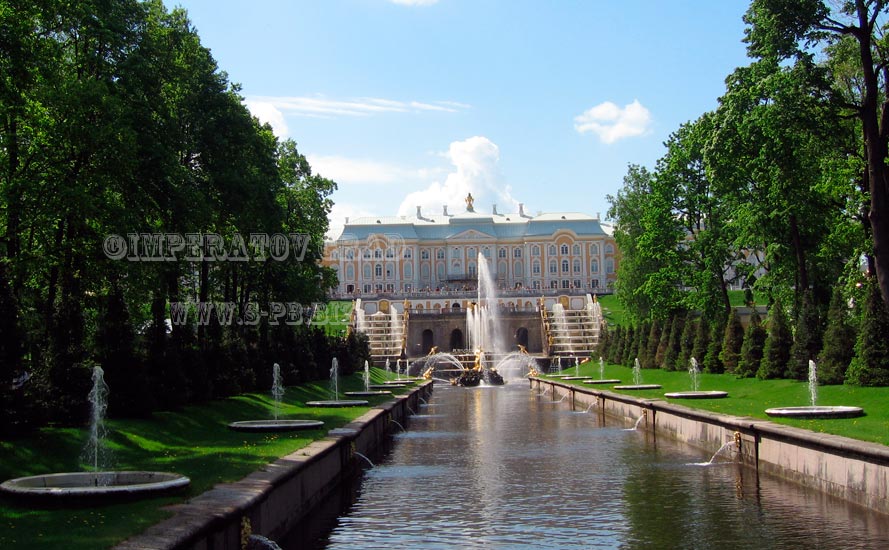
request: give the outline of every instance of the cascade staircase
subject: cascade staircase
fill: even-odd
[[[602,321],[601,308],[596,299],[587,294],[585,300],[585,307],[578,310],[565,310],[561,304],[554,304],[552,312],[547,312],[544,308],[540,308],[550,356],[559,357],[578,357],[582,360],[591,356],[599,342],[599,335]]]

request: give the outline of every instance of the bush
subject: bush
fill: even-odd
[[[681,350],[682,336],[685,325],[685,315],[681,312],[677,312],[674,317],[670,332],[668,343],[664,356],[663,368],[666,370],[682,370],[682,366],[678,364],[678,362]]]
[[[745,332],[736,373],[740,377],[752,377],[758,372],[763,355],[763,350],[766,337],[766,332],[762,325],[761,320],[755,308],[752,312],[747,330]]]
[[[734,373],[737,371],[744,337],[744,330],[736,310],[733,308],[726,324],[723,336],[722,348],[719,354],[719,358],[726,373]]]
[[[755,372],[757,377],[761,379],[775,379],[784,377],[790,357],[790,349],[792,345],[792,339],[787,318],[780,300],[776,300],[770,310],[768,322],[768,334],[764,347],[761,360]]]
[[[868,283],[869,289],[855,347],[855,355],[849,366],[847,373],[847,381],[852,384],[864,386],[889,386],[889,315],[878,286],[872,278]]]
[[[815,360],[820,351],[822,342],[821,325],[817,308],[814,302],[811,292],[804,292],[802,302],[797,318],[787,370],[787,377],[799,380],[806,380],[808,376],[808,366],[809,360]]]
[[[849,308],[840,288],[838,287],[834,289],[827,317],[827,325],[823,337],[823,346],[817,360],[819,382],[823,384],[843,384],[847,369],[854,355],[855,337],[855,331],[850,322]]]
[[[726,316],[723,314],[717,317],[710,328],[709,340],[703,362],[703,370],[708,373],[712,373],[716,374],[725,372],[725,368],[720,358],[725,335],[726,323]]]
[[[657,366],[655,359],[657,352],[658,345],[660,341],[662,329],[662,323],[658,318],[654,318],[651,323],[648,335],[646,348],[644,353],[640,359],[642,368],[656,368]]]

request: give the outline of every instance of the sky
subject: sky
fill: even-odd
[[[606,196],[618,193],[629,163],[652,167],[665,151],[663,142],[681,125],[716,107],[725,89],[725,77],[737,67],[747,65],[742,16],[749,2],[741,0],[537,0],[165,0],[167,8],[184,7],[203,42],[231,81],[239,84],[247,106],[258,119],[271,125],[279,137],[294,139],[316,172],[337,182],[330,234],[336,236],[346,217],[413,215],[419,205],[424,213],[441,213],[444,203],[452,214],[465,211],[464,197],[471,191],[477,212],[516,212],[521,202],[526,212],[580,212],[605,219],[609,205]]]

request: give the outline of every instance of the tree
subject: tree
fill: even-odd
[[[803,296],[803,300],[797,316],[787,371],[787,377],[799,380],[805,380],[808,375],[808,361],[816,359],[821,349],[822,337],[821,322],[811,294],[807,292]]]
[[[756,376],[761,379],[784,378],[790,357],[790,349],[792,345],[792,336],[784,308],[779,299],[773,303],[769,313],[767,337],[765,342],[761,360],[756,371]]]
[[[745,332],[736,373],[739,377],[751,377],[757,374],[762,360],[764,344],[767,336],[766,332],[762,325],[760,318],[755,308],[751,314],[748,326]]]
[[[726,373],[736,373],[740,359],[740,354],[744,338],[744,330],[736,309],[733,308],[726,324],[722,340],[722,348],[719,354],[719,359]]]
[[[663,368],[666,370],[683,370],[684,366],[678,363],[682,346],[682,337],[686,322],[686,314],[683,312],[677,312],[674,317],[666,350],[664,356]]]
[[[654,318],[651,322],[647,340],[647,344],[644,353],[640,359],[642,368],[657,368],[657,364],[655,361],[658,346],[661,338],[662,326],[662,321],[658,318]]]
[[[703,318],[699,318],[696,323],[696,330],[690,356],[696,359],[703,370],[705,359],[708,349],[710,341],[711,325]]]
[[[875,281],[869,280],[867,284],[868,292],[862,318],[860,322],[858,336],[855,347],[855,355],[848,368],[845,379],[851,384],[863,386],[889,386],[889,312],[882,298],[880,290]]]
[[[703,370],[708,373],[720,374],[724,372],[725,368],[720,358],[726,330],[726,314],[717,316],[710,328],[709,340],[703,360]]]
[[[748,51],[752,56],[782,60],[804,57],[814,44],[849,38],[857,44],[857,68],[860,72],[860,93],[849,109],[860,119],[870,208],[868,218],[870,222],[876,275],[883,300],[889,304],[889,167],[886,162],[889,151],[889,105],[883,101],[883,91],[886,85],[887,50],[883,46],[883,27],[881,16],[889,11],[889,5],[884,0],[844,2],[835,10],[828,2],[815,0],[792,0],[781,2],[773,0],[753,0],[746,14]]]
[[[678,371],[688,367],[691,358],[696,336],[698,332],[701,322],[701,318],[693,318],[693,315],[690,311],[686,320],[680,340],[680,352],[678,357],[676,367]]]
[[[817,360],[819,382],[823,384],[843,384],[847,369],[853,357],[855,342],[855,331],[850,322],[849,308],[840,288],[837,286],[834,290],[827,316],[827,325],[823,335],[823,345]]]

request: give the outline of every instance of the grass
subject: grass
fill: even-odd
[[[808,420],[768,417],[764,411],[772,407],[803,406],[811,404],[807,383],[789,380],[760,380],[752,378],[740,378],[727,374],[709,374],[703,373],[699,375],[699,390],[720,390],[728,392],[728,397],[721,399],[703,400],[669,399],[663,393],[692,390],[688,372],[645,369],[641,371],[643,384],[661,384],[662,389],[624,391],[612,389],[608,386],[597,388],[642,398],[656,398],[690,407],[731,415],[757,418],[810,430],[816,432],[833,434],[888,445],[889,444],[889,388],[874,388],[843,385],[819,386],[817,405],[837,405],[856,406],[864,408],[865,416],[850,419]],[[605,365],[605,378],[621,379],[624,384],[632,384],[632,369],[623,366]],[[588,362],[580,365],[580,374],[599,379],[599,365]],[[564,369],[564,374],[574,374],[574,368]],[[579,381],[565,381],[589,388]]]
[[[597,297],[601,305],[604,317],[610,326],[615,326],[619,325],[624,326],[630,324],[630,320],[625,310],[623,305],[616,294],[610,294]],[[728,293],[730,303],[732,307],[744,307],[744,290],[729,290]],[[754,293],[754,300],[756,305],[767,305],[767,296],[762,293]]]
[[[344,425],[389,397],[371,397],[369,407],[345,408],[315,408],[303,406],[306,401],[332,398],[327,383],[322,382],[287,388],[278,417],[324,420],[324,427],[316,430],[284,433],[248,433],[231,431],[226,426],[231,421],[273,418],[274,401],[268,394],[250,394],[188,407],[181,411],[156,413],[152,418],[141,420],[130,419],[110,420],[106,422],[113,469],[171,471],[191,477],[191,485],[184,494],[95,507],[38,509],[15,503],[0,497],[0,548],[91,550],[110,547],[160,521],[171,514],[162,508],[197,495],[219,483],[235,481],[264,465],[324,437],[328,430]],[[47,427],[27,437],[0,441],[0,479],[65,471],[81,471],[86,469],[79,459],[87,429]],[[361,374],[356,374],[339,380],[339,392],[364,389]],[[372,369],[372,380],[379,382],[394,376],[379,369]]]

